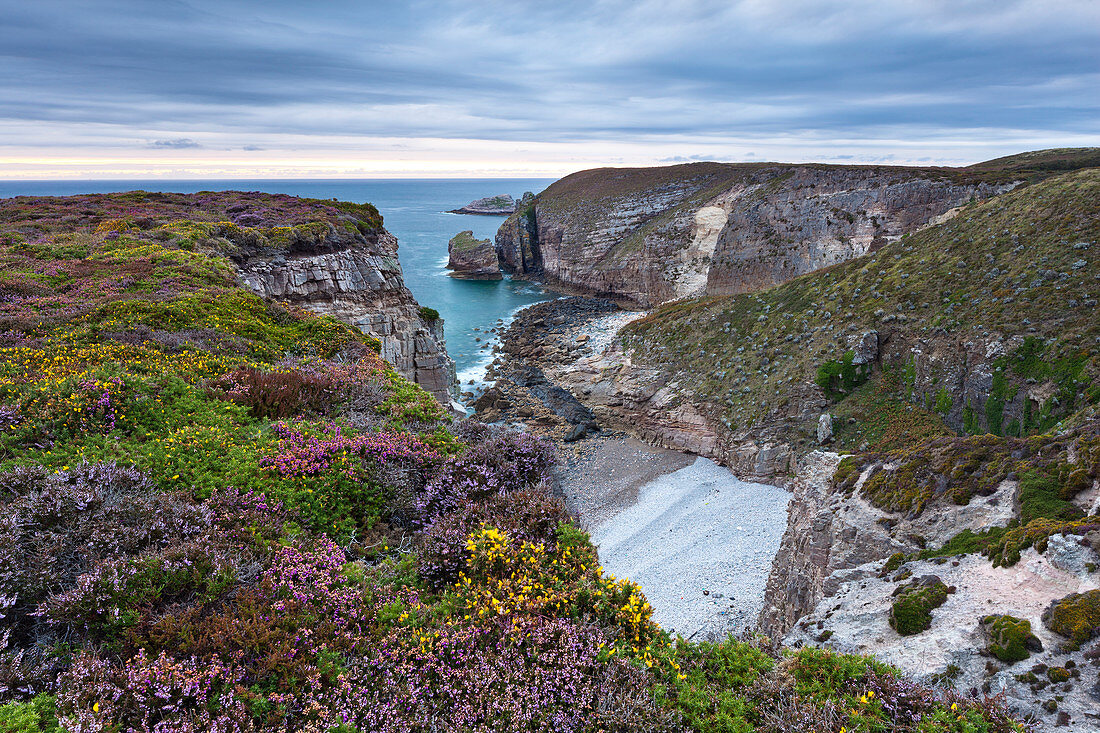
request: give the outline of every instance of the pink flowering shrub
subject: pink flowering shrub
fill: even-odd
[[[540,489],[522,489],[514,492],[494,495],[475,502],[468,502],[461,507],[438,517],[422,534],[418,554],[419,574],[430,587],[440,589],[454,584],[469,560],[468,538],[471,532],[482,524],[497,527],[515,538],[552,547],[556,542],[558,525],[571,517],[561,500]]]
[[[437,517],[473,501],[497,494],[543,485],[549,481],[552,469],[556,462],[553,446],[544,440],[520,432],[511,432],[492,437],[447,461],[442,468],[428,483],[418,497],[416,522],[427,526]]]
[[[293,427],[278,422],[272,429],[277,439],[272,451],[260,457],[259,466],[272,478],[264,493],[285,503],[311,528],[344,538],[371,527],[389,513],[396,483],[385,479],[401,474],[410,485],[422,485],[425,476],[442,458],[436,450],[413,434],[389,431],[355,434],[349,434],[335,424]]]
[[[75,733],[112,733],[124,725],[124,730],[166,733],[243,733],[254,730],[250,715],[233,691],[240,682],[242,670],[231,661],[227,662],[218,657],[175,659],[163,652],[153,659],[141,649],[118,667],[103,658],[88,654],[78,656],[63,681],[58,699],[58,707],[63,727]]]
[[[94,571],[113,559],[145,552],[154,552],[204,537],[211,531],[212,519],[207,509],[170,494],[155,493],[147,477],[135,470],[110,464],[83,464],[52,475],[38,469],[18,468],[0,475],[0,580],[0,594],[10,599],[6,622],[16,638],[31,638],[41,633],[40,618],[33,613],[51,590],[72,588],[80,575]]]
[[[167,604],[187,601],[200,603],[217,598],[235,582],[236,578],[232,562],[224,553],[206,542],[191,542],[135,557],[116,558],[100,563],[90,572],[78,577],[73,587],[50,596],[42,603],[36,613],[52,625],[79,629],[96,638],[110,637],[135,624],[141,616]]]

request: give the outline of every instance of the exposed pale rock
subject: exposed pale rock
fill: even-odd
[[[901,636],[887,624],[896,588],[907,580],[894,580],[894,574],[881,575],[881,562],[872,562],[832,574],[832,590],[784,636],[784,643],[796,645],[824,645],[846,653],[871,654],[926,683],[935,683],[949,673],[949,683],[962,690],[987,686],[990,694],[1004,693],[1009,704],[1050,726],[1056,718],[1041,705],[1057,693],[1059,710],[1070,716],[1069,731],[1094,731],[1100,722],[1092,690],[1095,672],[1053,687],[1042,676],[1035,687],[1018,678],[1039,664],[1062,668],[1072,657],[1058,651],[1063,641],[1041,623],[1042,613],[1053,600],[1097,588],[1097,575],[1065,570],[1049,557],[1028,548],[1015,566],[996,568],[982,555],[969,555],[939,564],[928,561],[909,561],[900,569],[917,577],[932,573],[957,590],[932,612],[931,628],[911,636]],[[1025,662],[1005,665],[982,653],[990,641],[980,622],[989,614],[1006,614],[1029,621],[1042,647]],[[1071,667],[1081,666],[1084,660],[1079,653]]]

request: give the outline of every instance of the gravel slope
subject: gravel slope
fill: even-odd
[[[788,491],[774,486],[740,481],[725,468],[699,457],[692,464],[652,480],[639,488],[636,502],[592,527],[592,535],[605,570],[619,577],[627,577],[640,584],[655,612],[655,620],[667,629],[688,638],[714,638],[753,627],[763,604],[764,588],[787,521]]]

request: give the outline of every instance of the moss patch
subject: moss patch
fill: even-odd
[[[981,624],[991,639],[987,650],[1001,661],[1012,663],[1028,658],[1032,651],[1042,651],[1042,644],[1033,633],[1030,622],[1025,619],[1021,619],[1008,615],[991,615],[983,618]]]
[[[943,604],[952,590],[934,576],[928,576],[896,589],[897,600],[892,604],[888,623],[901,635],[914,635],[930,628],[932,619],[932,611]]]
[[[1072,594],[1052,603],[1043,616],[1044,623],[1053,631],[1069,640],[1065,646],[1066,650],[1075,650],[1085,642],[1100,634],[1100,590],[1093,590],[1082,594]]]

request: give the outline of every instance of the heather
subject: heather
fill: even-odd
[[[1011,730],[997,701],[945,697],[849,656],[822,660],[746,639],[700,644],[672,638],[652,621],[652,611],[636,584],[603,573],[595,547],[551,489],[555,448],[533,436],[449,419],[430,395],[401,378],[377,353],[377,343],[348,324],[263,300],[237,284],[233,263],[250,252],[328,246],[378,235],[382,220],[370,206],[254,194],[205,193],[192,196],[135,194],[0,201],[0,543],[0,731],[427,731],[802,730],[808,720],[850,730],[931,730]],[[802,683],[828,664],[855,670],[829,688]],[[884,703],[854,705],[872,691]]]

